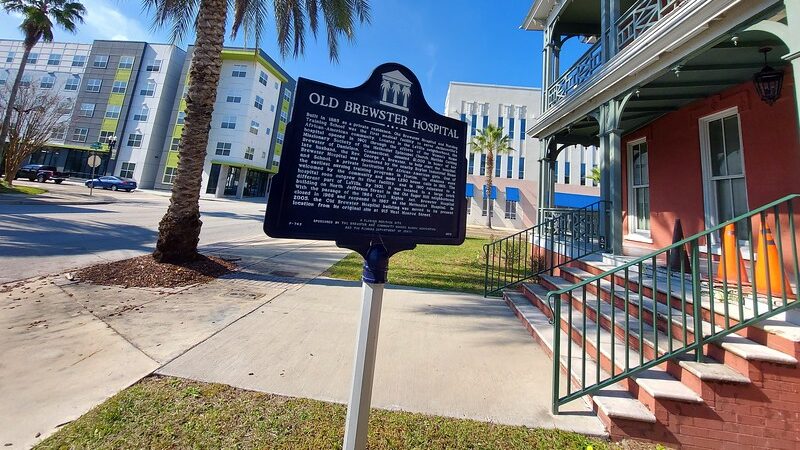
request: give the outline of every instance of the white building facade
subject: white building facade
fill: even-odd
[[[472,153],[469,143],[467,151],[468,166],[467,171],[468,225],[485,226],[492,213],[492,226],[497,228],[520,229],[529,228],[537,223],[538,191],[538,159],[540,151],[539,141],[526,135],[526,131],[538,116],[541,109],[541,89],[528,87],[506,86],[458,82],[450,82],[445,104],[445,115],[465,121],[470,140],[489,124],[501,127],[510,139],[510,146],[513,150],[504,154],[495,155],[493,173],[493,188],[488,199],[484,187],[486,183],[487,154]],[[565,150],[557,163],[561,166],[562,182],[557,189],[557,194],[565,206],[581,206],[580,201],[591,202],[599,192],[591,179],[591,167],[597,164],[595,149],[576,146]],[[575,176],[585,172],[585,177]]]

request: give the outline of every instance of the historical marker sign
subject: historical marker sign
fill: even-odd
[[[286,130],[280,170],[273,180],[264,225],[265,232],[271,237],[334,240],[341,246],[356,248],[378,240],[398,249],[411,248],[416,244],[461,244],[465,238],[466,215],[465,187],[466,177],[466,123],[433,112],[424,99],[419,81],[411,71],[402,65],[390,63],[379,66],[365,83],[355,88],[342,88],[302,78],[298,80],[293,117]]]

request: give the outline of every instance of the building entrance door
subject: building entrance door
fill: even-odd
[[[230,166],[226,179],[224,194],[226,196],[234,196],[237,194],[241,169],[240,167],[234,167]]]

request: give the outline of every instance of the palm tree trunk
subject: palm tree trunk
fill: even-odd
[[[26,38],[22,59],[13,84],[7,103],[3,121],[0,130],[0,164],[2,164],[4,159],[6,145],[6,141],[8,136],[13,106],[15,103],[18,92],[27,62],[27,61],[35,42],[29,42]],[[6,176],[7,180],[9,176],[7,172]],[[11,176],[13,179],[13,174]]]
[[[487,171],[486,173],[487,199],[487,204],[488,228],[492,230],[492,223],[493,207],[494,201],[491,197],[492,189],[493,176],[494,162],[494,155],[490,148],[487,155],[486,167]]]
[[[158,262],[179,263],[194,259],[198,256],[197,249],[202,223],[199,210],[199,198],[209,133],[222,64],[221,53],[223,46],[228,3],[224,0],[201,0],[198,14],[196,30],[197,34],[189,77],[190,81],[187,102],[187,112],[180,146],[177,173],[173,184],[169,208],[159,224],[159,236],[153,256]]]

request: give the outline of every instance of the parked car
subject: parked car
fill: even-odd
[[[88,180],[84,183],[86,187],[90,187],[106,189],[111,189],[112,191],[123,190],[130,192],[136,189],[137,185],[135,180],[113,176],[102,176],[97,178]]]
[[[58,184],[64,181],[64,179],[68,178],[70,174],[57,171],[56,167],[52,166],[37,164],[28,164],[19,169],[16,174],[15,179],[26,178],[30,181],[35,181],[44,182],[51,180]]]

